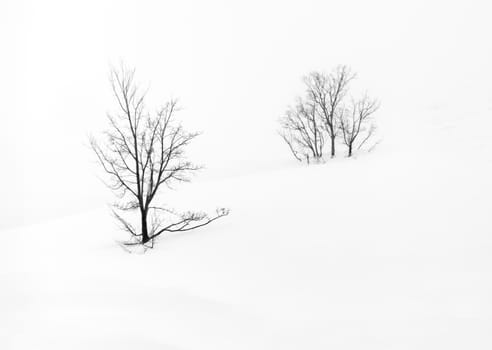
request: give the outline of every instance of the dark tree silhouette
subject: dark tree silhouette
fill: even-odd
[[[131,234],[132,240],[125,244],[147,244],[165,232],[179,232],[192,230],[210,223],[228,214],[229,210],[222,208],[217,210],[216,214],[211,216],[201,212],[188,212],[180,214],[166,208],[153,205],[161,190],[176,183],[189,181],[190,175],[201,167],[186,160],[185,149],[198,134],[186,132],[175,119],[177,108],[177,100],[170,100],[154,114],[147,112],[145,104],[145,93],[140,90],[134,80],[134,70],[121,69],[119,70],[112,69],[110,79],[113,93],[117,103],[117,113],[108,115],[109,129],[105,131],[105,139],[102,143],[91,137],[91,146],[104,170],[109,176],[108,186],[119,197],[119,202],[114,205],[113,214],[124,230]],[[124,214],[138,211],[140,226],[139,231]],[[168,220],[163,220],[163,213]],[[169,220],[170,215],[175,221]]]
[[[313,72],[303,79],[307,87],[307,98],[315,105],[320,117],[324,124],[325,129],[331,141],[331,157],[334,157],[336,153],[335,146],[335,141],[338,135],[339,128],[338,126],[339,114],[342,113],[342,101],[347,93],[349,83],[355,78],[355,74],[353,74],[347,66],[339,66],[330,73]]]
[[[358,137],[362,136],[363,138],[358,147],[359,150],[365,142],[372,137],[375,130],[375,125],[373,124],[368,125],[372,116],[377,110],[379,107],[379,102],[366,96],[357,101],[352,101],[351,107],[345,110],[339,117],[339,128],[340,128],[344,144],[348,147],[348,157],[351,157],[353,152],[353,148]]]
[[[322,153],[324,142],[322,124],[319,119],[315,104],[310,101],[304,101],[300,98],[297,105],[289,108],[285,114],[280,120],[282,130],[279,133],[287,144],[295,158],[300,161],[304,159],[309,163],[311,158],[318,162],[322,157]]]

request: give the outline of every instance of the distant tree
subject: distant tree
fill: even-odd
[[[309,163],[311,159],[318,162],[322,157],[322,153],[324,142],[322,124],[318,117],[317,106],[310,101],[306,101],[299,99],[298,103],[293,107],[289,107],[284,116],[280,119],[281,129],[280,134],[289,147],[292,153],[297,160],[301,161],[305,160]]]
[[[342,102],[347,93],[349,83],[356,77],[347,66],[339,66],[330,73],[312,72],[303,79],[307,87],[307,99],[316,106],[316,110],[319,114],[329,138],[331,142],[331,157],[334,157],[336,153],[335,146],[335,141],[338,135],[339,128],[338,124],[339,116],[343,109]]]
[[[333,158],[336,154],[336,138],[341,138],[343,143],[348,147],[348,156],[351,157],[356,146],[358,150],[371,138],[375,130],[375,124],[369,122],[379,107],[379,102],[366,96],[357,101],[353,101],[347,109],[345,101],[349,92],[349,84],[357,76],[346,66],[342,65],[337,67],[329,73],[317,72],[312,72],[303,78],[306,88],[306,94],[294,108],[289,108],[284,117],[280,119],[282,130],[280,134],[288,145],[294,157],[300,161],[312,159],[318,160],[322,159],[325,139],[329,139],[331,145],[330,154]]]
[[[127,245],[153,243],[155,238],[166,232],[179,232],[192,230],[209,224],[219,218],[229,214],[227,209],[218,209],[215,215],[211,216],[201,212],[188,212],[180,214],[166,208],[154,205],[155,200],[165,187],[169,187],[178,182],[187,182],[191,174],[200,167],[186,160],[185,149],[198,134],[186,132],[175,119],[177,104],[175,100],[170,100],[154,114],[147,111],[145,104],[145,93],[140,90],[134,80],[134,70],[121,69],[121,70],[112,69],[110,79],[113,93],[117,103],[117,113],[108,115],[109,129],[105,131],[105,140],[99,143],[95,138],[91,138],[91,145],[99,162],[109,177],[108,187],[114,191],[120,201],[114,205],[113,214],[124,230],[131,234],[132,240]],[[140,226],[138,230],[124,214],[130,212],[138,212]],[[163,214],[167,215],[167,220],[163,220]],[[168,220],[171,216],[175,220]]]
[[[370,123],[372,115],[376,112],[379,107],[379,103],[374,99],[370,99],[367,95],[357,101],[353,100],[350,107],[340,114],[339,119],[339,126],[344,144],[348,147],[348,157],[352,156],[353,151],[356,141],[359,137],[363,138],[356,149],[360,149],[365,142],[372,137],[375,130],[375,124]]]

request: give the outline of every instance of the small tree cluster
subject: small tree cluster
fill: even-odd
[[[350,103],[346,102],[350,82],[356,77],[347,66],[340,66],[329,73],[313,72],[303,78],[306,89],[305,97],[299,98],[295,107],[289,107],[284,116],[280,119],[281,129],[280,134],[295,158],[300,161],[320,161],[323,157],[323,151],[325,140],[329,140],[331,157],[336,156],[336,139],[341,139],[348,149],[347,155],[351,157],[355,148],[360,149],[373,134],[376,126],[371,122],[372,117],[379,107],[377,100],[369,98],[367,95],[358,100],[352,98]]]

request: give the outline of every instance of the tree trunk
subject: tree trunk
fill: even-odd
[[[142,210],[141,213],[141,228],[142,240],[142,244],[148,243],[149,239],[147,223],[147,212],[144,210]]]
[[[333,158],[335,155],[335,137],[331,137],[331,157]]]
[[[352,145],[351,143],[348,147],[348,157],[351,157],[352,155]]]

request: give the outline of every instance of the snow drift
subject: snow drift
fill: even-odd
[[[492,279],[490,199],[491,195],[491,142],[484,130],[475,130],[473,121],[483,121],[487,116],[458,114],[451,118],[445,111],[433,111],[401,125],[402,118],[386,124],[383,141],[371,153],[360,154],[354,159],[338,158],[319,165],[301,166],[293,162],[273,163],[269,169],[244,169],[244,175],[221,177],[211,174],[168,194],[165,201],[179,208],[207,209],[218,203],[231,207],[231,215],[213,225],[192,233],[163,237],[155,249],[143,254],[127,254],[113,241],[123,238],[105,207],[43,223],[3,231],[4,247],[0,260],[1,287],[0,292],[0,344],[3,349],[178,349],[182,350],[257,349],[489,349],[492,345]]]

